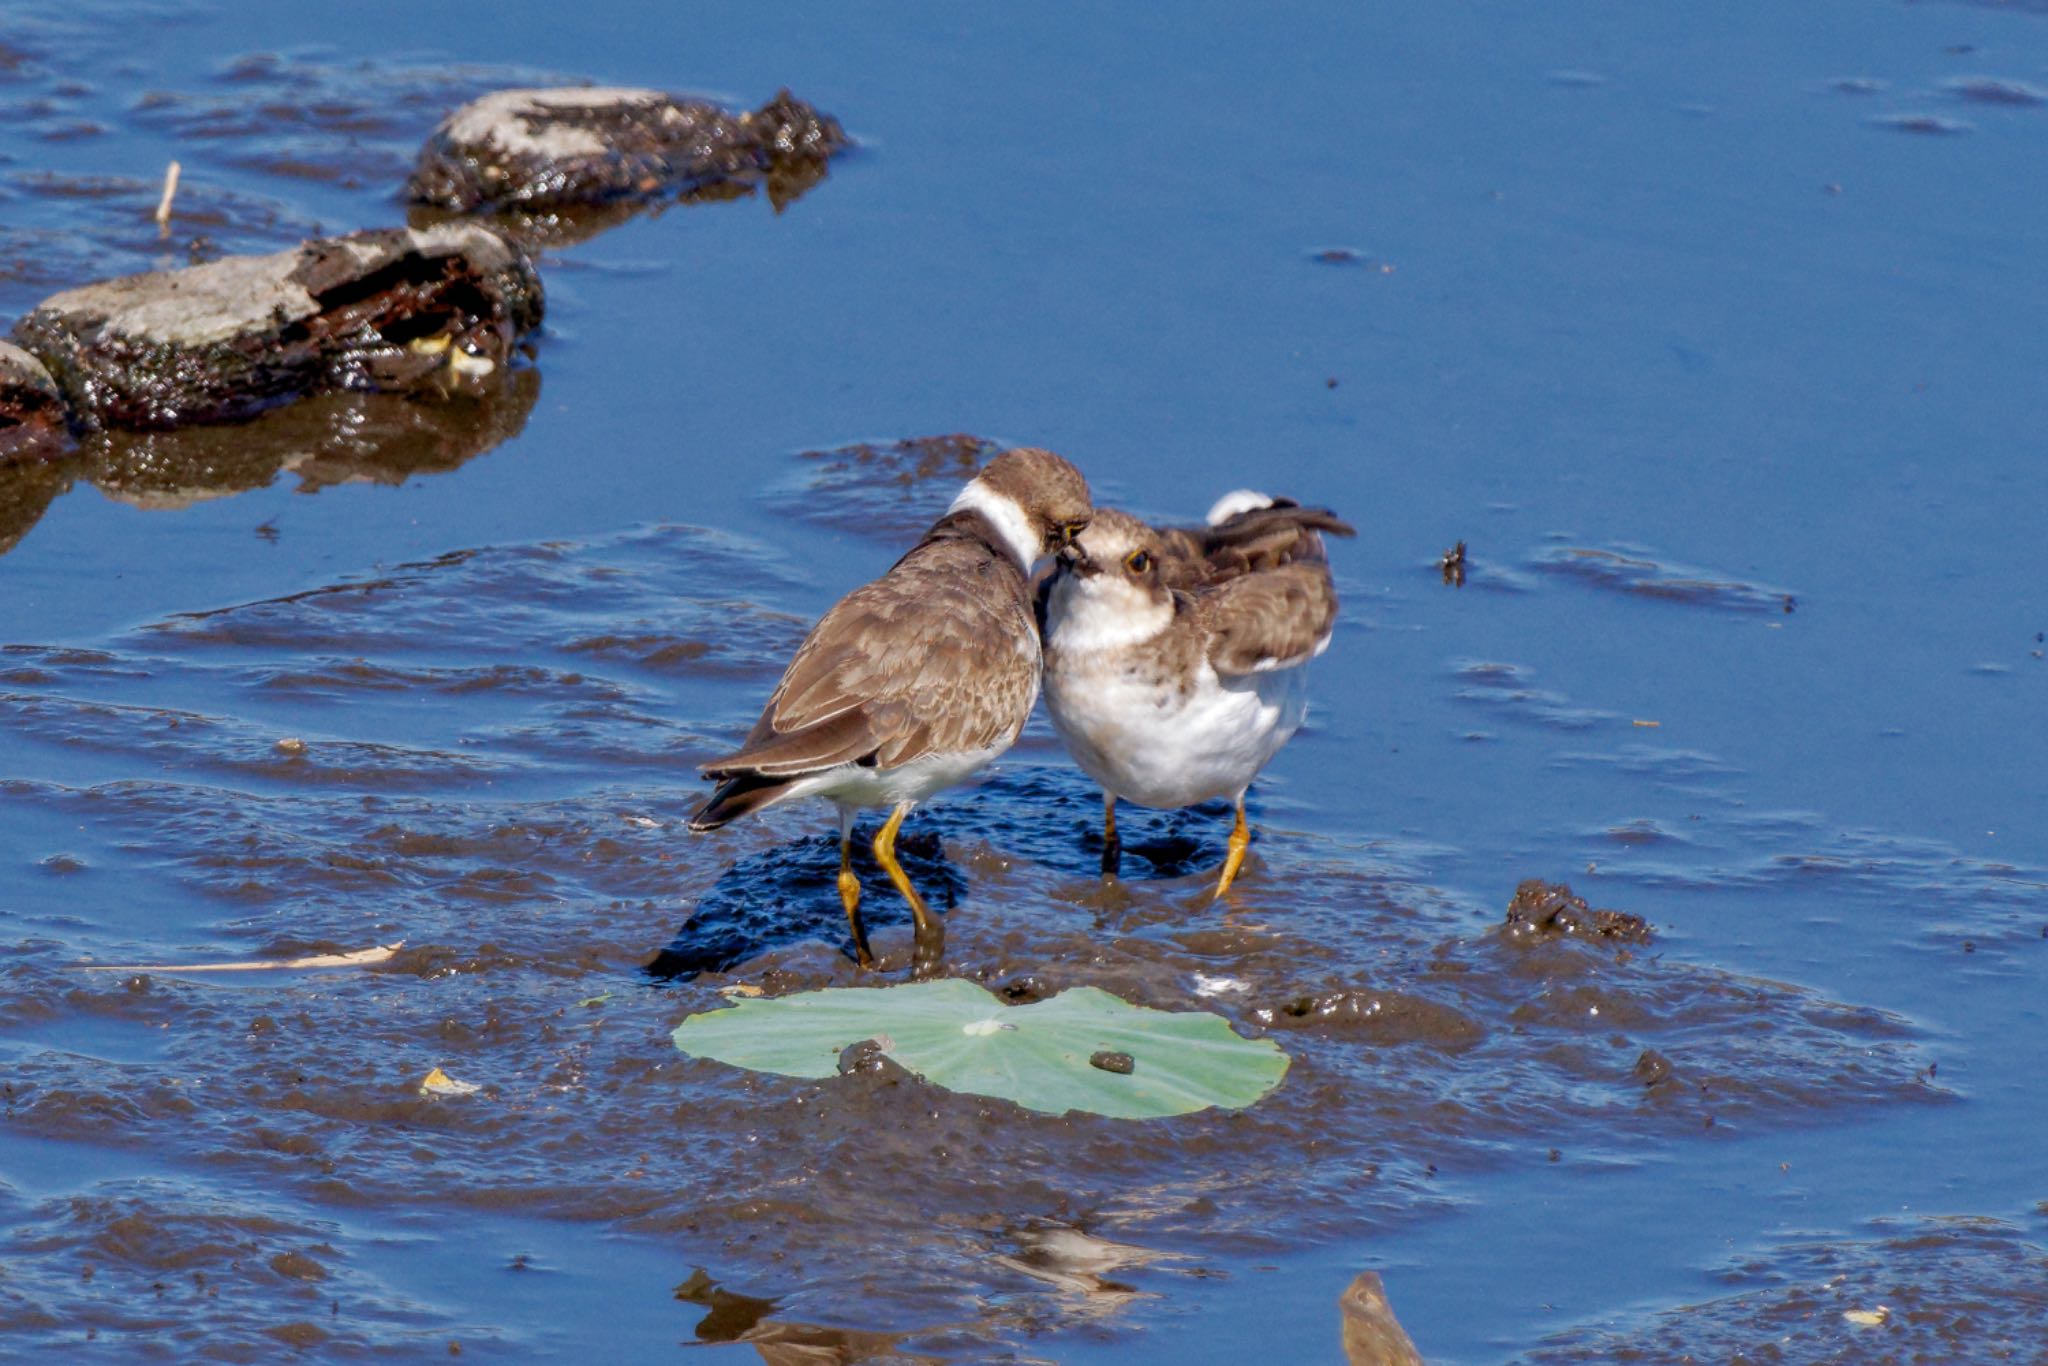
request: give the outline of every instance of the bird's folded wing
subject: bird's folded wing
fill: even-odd
[[[966,751],[993,747],[1012,738],[1034,700],[1038,649],[1021,586],[981,567],[986,555],[970,547],[929,546],[936,567],[958,569],[957,573],[890,574],[847,595],[820,621],[800,647],[742,749],[704,766],[711,777],[747,771],[787,777],[851,762],[891,768],[934,751]]]
[[[1194,610],[1206,640],[1208,660],[1219,675],[1236,676],[1292,666],[1306,661],[1325,648],[1336,619],[1337,599],[1327,568],[1320,562],[1291,564],[1222,581],[1194,596]]]

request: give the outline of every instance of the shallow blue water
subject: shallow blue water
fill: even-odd
[[[1702,12],[1576,2],[1544,7],[1185,6],[1154,13],[1049,4],[994,16],[937,5],[772,13],[753,6],[218,8],[167,17],[111,5],[68,20],[92,36],[76,110],[110,132],[51,143],[18,122],[0,134],[12,226],[68,228],[80,211],[13,178],[37,169],[151,179],[176,155],[191,183],[257,192],[329,230],[398,220],[383,190],[258,173],[134,115],[137,91],[201,89],[235,55],[287,49],[321,65],[450,59],[760,99],[784,84],[842,118],[863,147],[782,216],[754,201],[639,220],[550,258],[541,394],[521,436],[451,474],[295,494],[292,482],[167,512],[74,488],[0,562],[0,643],[102,646],[165,616],[286,594],[465,547],[604,538],[657,519],[726,527],[783,557],[768,605],[807,617],[893,556],[883,540],[806,527],[764,500],[801,450],[956,429],[1060,449],[1087,469],[1102,499],[1187,518],[1239,483],[1329,503],[1361,528],[1336,556],[1346,615],[1317,677],[1314,724],[1273,766],[1270,835],[1430,850],[1423,879],[1481,922],[1530,874],[1651,917],[1674,958],[1796,984],[1912,1020],[1961,1103],[1553,1166],[1536,1158],[1439,1175],[1450,1210],[1193,1282],[1147,1272],[1119,1330],[1066,1332],[1038,1345],[1057,1359],[1241,1360],[1249,1341],[1290,1360],[1332,1351],[1335,1295],[1359,1268],[1380,1267],[1401,1318],[1431,1360],[1499,1360],[1559,1329],[1709,1296],[1718,1261],[1792,1230],[1841,1234],[1897,1209],[2023,1217],[2048,1190],[2038,1145],[2048,914],[2048,536],[2045,106],[1970,100],[1953,83],[1978,76],[2048,85],[2048,20],[2003,9],[1867,3]],[[14,917],[75,916],[117,942],[175,944],[208,922],[138,864],[18,802],[0,839]],[[688,1337],[669,1248],[562,1231],[560,1313],[648,1344]],[[141,776],[144,759],[0,734],[0,777],[81,784]],[[661,705],[706,726],[743,723],[759,687],[699,676],[663,681]],[[1650,561],[1637,576],[1753,586],[1659,597],[1596,580],[1573,547]],[[452,1276],[436,1292],[458,1317],[521,1322],[523,1297]],[[448,730],[427,702],[372,709],[379,736],[425,741]],[[220,711],[220,678],[170,670],[151,703]],[[0,1137],[0,1176],[27,1189],[49,1150]],[[61,849],[101,868],[88,894],[37,868]],[[1446,589],[1431,561],[1457,539],[1470,544],[1472,581]],[[462,1232],[395,1256],[459,1268]],[[234,703],[251,725],[288,728],[300,712]],[[654,795],[687,776],[631,771],[616,781]],[[548,772],[506,773],[505,793],[545,793]],[[574,1334],[555,1322],[523,1342],[568,1351]],[[1943,134],[1885,122],[1925,114],[1959,126]],[[1614,838],[1647,821],[1667,839]]]

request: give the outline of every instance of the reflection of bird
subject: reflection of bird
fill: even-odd
[[[843,598],[811,629],[740,750],[702,766],[719,787],[689,820],[691,830],[706,831],[774,802],[816,794],[840,808],[842,858],[838,884],[862,966],[873,963],[858,912],[859,884],[850,867],[852,818],[860,808],[892,808],[873,845],[875,858],[910,905],[917,922],[920,962],[943,934],[893,854],[902,820],[916,803],[968,777],[1014,743],[1036,699],[1042,666],[1026,577],[1037,558],[1071,542],[1092,516],[1087,485],[1079,471],[1051,452],[1020,447],[997,456],[961,491],[949,510],[888,573]]]
[[[1338,608],[1320,533],[1354,534],[1330,512],[1242,491],[1219,501],[1203,528],[1159,530],[1119,511],[1100,510],[1040,589],[1047,710],[1073,758],[1105,791],[1104,873],[1113,876],[1119,855],[1114,806],[1119,797],[1153,808],[1176,808],[1224,796],[1234,799],[1237,813],[1216,895],[1229,890],[1250,839],[1243,802],[1251,780],[1300,726],[1307,706],[1303,665],[1328,646]]]

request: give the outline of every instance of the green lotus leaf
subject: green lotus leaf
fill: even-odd
[[[930,1083],[960,1092],[999,1097],[1047,1114],[1081,1111],[1119,1118],[1149,1118],[1250,1105],[1279,1082],[1289,1065],[1285,1054],[1274,1042],[1239,1037],[1222,1017],[1207,1012],[1169,1012],[1136,1006],[1100,989],[1082,986],[1030,1005],[1011,1006],[975,983],[957,978],[874,988],[837,988],[763,999],[691,1016],[673,1031],[674,1044],[684,1053],[758,1071],[820,1079],[835,1075],[843,1049],[873,1039],[891,1059]],[[1100,1054],[1126,1054],[1130,1072],[1108,1071],[1092,1062]]]

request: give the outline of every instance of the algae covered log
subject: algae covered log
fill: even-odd
[[[757,111],[743,112],[650,89],[606,87],[501,89],[451,113],[427,140],[407,188],[415,203],[459,213],[540,209],[665,196],[719,185],[749,189],[764,182],[778,207],[823,176],[829,158],[848,144],[840,124],[784,91]]]
[[[410,391],[445,386],[505,365],[518,341],[538,326],[542,312],[542,286],[527,255],[502,236],[479,224],[453,223],[424,229],[385,229],[311,241],[272,255],[228,258],[179,270],[127,276],[60,293],[45,301],[15,327],[15,340],[48,368],[80,427],[164,427],[245,417],[288,399],[335,390]]]

